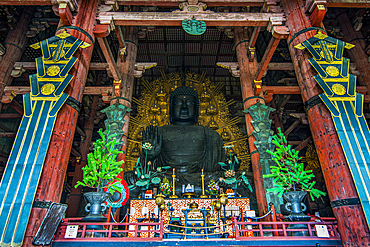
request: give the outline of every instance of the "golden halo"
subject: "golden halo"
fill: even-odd
[[[326,72],[331,76],[335,77],[339,75],[339,71],[338,68],[337,68],[333,66],[329,66],[326,68]]]
[[[344,86],[340,84],[334,84],[332,87],[333,92],[339,95],[344,95],[346,92],[346,90]]]
[[[60,72],[60,68],[58,66],[54,65],[48,68],[46,74],[47,72],[47,75],[51,76],[55,76]]]
[[[55,89],[55,86],[54,85],[49,83],[50,84],[45,84],[43,87],[42,85],[41,92],[44,96],[45,95],[49,95],[53,93]]]

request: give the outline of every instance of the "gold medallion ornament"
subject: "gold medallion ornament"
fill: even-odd
[[[45,84],[43,87],[42,85],[41,92],[44,96],[45,95],[49,95],[53,93],[55,89],[55,86],[54,85],[49,83],[50,84]]]
[[[329,75],[334,77],[339,75],[339,71],[336,67],[332,66],[328,66],[326,69],[326,71]]]
[[[59,66],[54,65],[48,68],[46,73],[48,74],[46,75],[52,76],[56,76],[60,71],[60,70]]]
[[[346,90],[344,86],[339,84],[334,84],[332,87],[333,92],[337,94],[338,95],[344,95],[346,92]]]

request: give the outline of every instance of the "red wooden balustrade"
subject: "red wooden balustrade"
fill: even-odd
[[[82,241],[97,242],[107,241],[111,242],[128,241],[166,241],[163,237],[165,230],[167,226],[162,219],[157,223],[90,223],[80,222],[81,218],[65,219],[59,226],[54,238],[54,242]],[[337,222],[332,218],[327,218],[320,222],[311,221],[309,222],[286,222],[282,221],[272,222],[241,222],[234,218],[233,223],[234,233],[230,237],[236,240],[253,241],[272,239],[279,240],[290,240],[294,241],[301,240],[319,240],[324,238],[317,238],[315,225],[326,225],[329,233],[327,240],[340,240],[340,236],[337,230]],[[79,225],[77,238],[73,239],[68,239],[64,238],[66,230],[68,225]],[[104,226],[104,230],[91,230],[86,227],[90,225],[99,225]],[[291,229],[287,227],[299,224],[305,229]],[[295,232],[306,236],[293,236]]]

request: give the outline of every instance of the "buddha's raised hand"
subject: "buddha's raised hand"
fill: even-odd
[[[147,149],[147,157],[148,161],[152,161],[157,158],[160,153],[161,153],[162,145],[162,137],[158,132],[158,127],[156,126],[151,125],[147,127],[146,126],[146,131],[143,131],[143,146],[144,146],[149,143],[151,145],[146,145],[150,148]]]

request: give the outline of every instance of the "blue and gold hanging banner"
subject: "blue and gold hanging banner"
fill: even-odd
[[[344,49],[350,49],[355,46],[320,33],[296,46],[294,48],[303,49],[307,49],[314,56],[308,60],[318,73],[314,78],[324,91],[320,97],[330,111],[345,155],[364,211],[368,225],[370,226],[370,144],[370,132],[363,113],[363,95],[356,93],[356,76],[349,74],[349,59],[343,57],[343,53]]]
[[[24,114],[15,139],[0,186],[0,247],[11,246],[13,247],[22,245],[23,240],[38,184],[51,137],[56,117],[58,112],[69,96],[63,92],[74,76],[67,74],[78,59],[72,56],[79,47],[85,48],[91,45],[72,36],[66,32],[54,36],[30,46],[35,49],[41,49],[42,53],[42,57],[36,59],[37,74],[30,75],[31,92],[23,96],[24,104]]]

